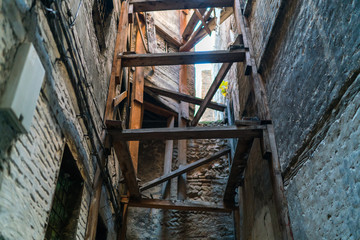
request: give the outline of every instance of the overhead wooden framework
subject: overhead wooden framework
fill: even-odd
[[[130,2],[133,6],[134,12],[142,12],[157,11],[170,10],[191,9],[195,9],[211,7],[233,7],[233,0],[131,0]]]
[[[198,64],[205,63],[215,63],[236,62],[240,62],[244,61],[245,57],[245,49],[237,49],[232,51],[226,50],[211,51],[191,52],[184,52],[164,53],[142,54],[126,54],[118,55],[123,67],[149,66],[178,65]]]
[[[138,207],[168,209],[187,211],[238,212],[238,208],[235,204],[236,189],[242,181],[243,173],[250,156],[252,143],[258,138],[262,140],[262,151],[270,153],[272,164],[271,174],[273,182],[274,197],[280,214],[283,236],[289,236],[288,217],[274,135],[274,130],[271,124],[265,89],[254,60],[254,51],[249,38],[250,30],[237,0],[129,0],[122,2],[110,83],[106,105],[105,118],[107,137],[106,143],[114,149],[128,192],[120,201],[124,204],[123,213],[123,224],[121,230],[120,239],[126,239],[126,219],[128,207]],[[206,127],[196,127],[207,108],[221,111],[228,110],[225,105],[212,102],[213,97],[232,66],[235,62],[244,62],[245,74],[251,74],[256,105],[261,120],[245,120],[235,119],[235,124],[230,126]],[[178,176],[178,199],[186,199],[186,173],[196,168],[226,155],[231,155],[233,152],[229,170],[229,174],[222,203],[215,204],[203,202],[164,200],[169,197],[169,180]],[[192,16],[186,21],[187,10],[180,11],[180,36],[174,36],[155,26],[156,30],[162,34],[166,40],[178,46],[179,52],[163,53],[150,53],[146,44],[148,35],[145,31],[144,17],[140,12],[171,10],[178,9],[194,9]],[[163,175],[139,186],[137,172],[139,140],[165,140],[164,171]],[[241,44],[232,47],[228,50],[197,52],[189,52],[195,45],[215,29],[219,21],[221,23],[234,14]],[[187,64],[222,63],[221,67],[203,100],[187,94]],[[236,139],[236,150],[224,149],[207,158],[200,159],[187,165],[186,152],[186,139],[225,139],[223,138]],[[145,86],[144,66],[164,66],[166,65],[182,65],[179,74],[179,92],[154,86]],[[144,108],[167,119],[167,128],[141,128]],[[155,94],[174,99],[180,103],[178,112],[171,111],[165,107],[144,100],[144,90],[150,95]],[[163,183],[162,199],[145,199],[141,196],[146,190]],[[178,140],[178,161],[181,165],[178,169],[171,171],[174,140]],[[200,105],[199,109],[192,120],[189,116],[189,103]],[[214,7],[223,7],[219,19],[210,17]],[[100,200],[101,181],[97,185],[95,200]],[[93,215],[97,213],[99,202],[93,201]],[[131,45],[132,35],[135,31],[135,54]],[[136,67],[132,77],[132,86],[130,82],[131,67]],[[88,230],[93,237],[97,230],[92,227]],[[122,84],[124,74],[127,74],[128,83]],[[127,85],[127,89],[122,89],[122,85]],[[124,111],[120,113],[120,106]],[[125,118],[120,117],[125,113]],[[179,127],[175,127],[176,121]]]

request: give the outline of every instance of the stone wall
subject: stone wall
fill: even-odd
[[[161,210],[155,209],[129,208],[127,238],[130,239],[234,239],[233,219],[232,214],[226,213],[197,212],[191,211]],[[187,174],[187,199],[215,203],[221,202],[223,197],[223,193],[226,183],[228,172],[228,159],[224,156],[217,160],[196,169]],[[164,142],[160,141],[151,141],[147,142],[141,142],[139,161],[139,176],[141,183],[145,183],[163,174],[164,148]],[[224,148],[227,144],[225,140],[208,140],[188,140],[187,161],[189,163],[208,156]],[[161,184],[144,192],[147,197],[161,198]],[[176,192],[177,180],[176,178],[171,181],[171,199],[176,199]],[[173,164],[172,169],[174,170],[178,168],[176,142],[174,144]]]
[[[360,3],[356,1],[337,2],[333,1],[272,1],[254,1],[249,20],[257,59],[266,87],[272,117],[285,184],[291,222],[295,239],[356,239],[360,238],[358,217],[360,214],[359,193],[359,155],[358,128],[360,55],[359,20]]]
[[[117,11],[112,11],[109,20],[108,31],[104,36],[107,43],[106,50],[100,51],[96,34],[94,29],[92,12],[94,0],[81,1],[77,0],[63,2],[59,5],[68,18],[65,22],[71,37],[72,46],[68,46],[63,35],[61,40],[67,52],[67,56],[61,55],[55,40],[60,36],[53,36],[54,29],[49,22],[47,16],[54,14],[53,10],[54,4],[49,7],[45,7],[46,1],[18,0],[14,1],[6,0],[0,2],[0,36],[1,40],[0,49],[0,97],[5,90],[8,83],[9,75],[14,64],[14,57],[19,46],[23,42],[32,42],[45,69],[46,74],[38,100],[30,131],[26,134],[18,134],[13,130],[4,116],[0,116],[0,239],[43,239],[47,225],[63,151],[65,143],[68,145],[85,183],[81,200],[80,214],[76,227],[76,239],[84,239],[86,229],[89,204],[93,193],[92,184],[96,167],[96,163],[89,140],[86,136],[89,132],[85,125],[81,115],[85,109],[79,109],[79,100],[76,96],[79,90],[74,87],[69,70],[64,64],[72,58],[67,48],[73,47],[78,69],[82,81],[86,82],[85,97],[89,103],[88,110],[96,125],[92,127],[91,132],[100,134],[102,127],[102,120],[107,92],[107,84],[110,75],[115,38]],[[101,213],[113,210],[102,208]],[[108,222],[109,231],[114,227]],[[105,205],[109,206],[109,201],[104,201]],[[71,13],[71,18],[66,14]],[[77,8],[79,11],[76,18]]]

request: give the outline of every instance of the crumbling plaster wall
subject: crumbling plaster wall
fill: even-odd
[[[277,143],[285,184],[291,223],[295,239],[358,239],[360,235],[359,215],[360,217],[359,193],[360,189],[359,172],[360,145],[359,140],[359,105],[360,39],[359,35],[360,23],[360,1],[272,1],[254,1],[249,19],[256,59],[266,85],[271,114],[275,130]]]
[[[83,239],[85,235],[89,203],[93,193],[91,188],[95,170],[96,161],[92,154],[85,136],[87,133],[82,126],[74,89],[70,82],[68,73],[62,61],[52,34],[46,18],[45,14],[51,14],[51,9],[46,9],[41,1],[5,0],[0,2],[0,72],[0,97],[5,90],[10,72],[15,63],[14,58],[19,45],[23,42],[32,42],[47,73],[38,99],[31,129],[27,134],[16,134],[6,119],[1,115],[0,127],[0,239],[43,239],[45,232],[60,165],[61,155],[66,141],[78,166],[85,183],[83,192],[79,218],[76,233],[77,239]],[[107,92],[107,86],[110,75],[116,30],[116,11],[112,13],[109,33],[106,37],[109,43],[105,52],[100,53],[92,21],[92,8],[94,0],[82,1],[79,12],[71,32],[76,47],[75,51],[80,61],[79,65],[87,83],[86,93],[90,103],[90,113],[98,124],[96,127],[99,134],[102,128],[102,120]],[[81,0],[61,2],[62,10],[68,12],[74,17]],[[102,214],[108,215],[109,209],[101,208]],[[115,227],[109,223],[109,232]],[[108,199],[102,202],[108,204]]]
[[[127,238],[130,239],[234,239],[233,218],[231,213],[219,213],[187,211],[165,210],[141,208],[129,208]],[[192,171],[187,174],[187,199],[192,200],[210,202],[215,204],[222,201],[223,195],[228,173],[228,158],[224,156]],[[164,152],[164,141],[153,141],[141,142],[140,146],[139,167],[138,176],[143,184],[157,177],[163,176]],[[208,139],[210,140],[189,140],[187,147],[187,162],[190,163],[199,159],[211,156],[212,154],[221,150],[228,145],[225,140]],[[147,197],[161,198],[161,184],[144,192]],[[176,200],[176,192],[177,180],[176,178],[171,181],[171,199]],[[178,168],[176,141],[175,140],[172,169],[173,170]]]

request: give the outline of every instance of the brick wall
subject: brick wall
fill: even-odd
[[[67,143],[85,182],[81,200],[79,219],[76,228],[76,239],[84,239],[86,229],[89,206],[93,191],[91,187],[94,176],[96,162],[86,136],[87,132],[79,115],[80,111],[74,89],[71,83],[69,75],[61,59],[52,33],[45,14],[51,14],[40,1],[18,1],[1,1],[0,6],[0,36],[2,44],[0,44],[0,96],[5,90],[7,80],[14,62],[14,57],[19,46],[24,41],[33,43],[46,71],[46,76],[39,96],[30,131],[26,134],[16,134],[2,115],[0,119],[0,239],[43,239],[46,229],[59,170],[63,147]],[[104,52],[100,51],[92,20],[92,13],[93,1],[82,1],[74,26],[70,29],[80,72],[84,77],[82,80],[87,82],[86,97],[89,103],[90,113],[94,119],[96,131],[100,133],[102,126],[102,120],[107,92],[107,83],[110,75],[116,29],[116,12],[110,15],[109,30],[105,36],[108,45]],[[78,0],[64,2],[61,6],[64,12],[71,11],[73,18],[79,5]],[[105,198],[101,212],[107,216],[112,213],[112,209],[108,207],[109,201]],[[106,223],[112,235],[114,231],[113,218]]]

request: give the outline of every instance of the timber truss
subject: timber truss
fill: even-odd
[[[121,238],[125,239],[127,207],[132,206],[138,207],[200,211],[233,212],[236,220],[240,210],[235,202],[236,189],[242,184],[243,174],[254,139],[260,139],[262,147],[262,156],[270,160],[273,190],[279,218],[283,239],[289,239],[290,232],[286,202],[284,202],[283,184],[275,142],[273,128],[271,124],[264,86],[255,64],[247,20],[244,16],[238,0],[132,0],[122,1],[111,76],[106,106],[105,121],[107,135],[105,144],[109,149],[113,148],[118,160],[127,187],[128,195],[121,197],[121,201],[124,205]],[[156,199],[146,199],[142,197],[142,192],[159,184],[165,184],[174,177],[180,178],[189,171],[217,159],[224,155],[229,155],[231,160],[229,174],[222,203],[217,203]],[[198,122],[207,108],[222,111],[226,111],[226,106],[211,101],[216,91],[231,67],[235,62],[243,62],[244,74],[250,77],[255,98],[256,109],[261,120],[242,120],[235,118],[228,126],[218,127],[197,127]],[[172,36],[166,36],[177,44],[180,52],[170,53],[150,53],[149,48],[145,40],[145,22],[143,12],[184,9],[180,12],[180,27],[182,34],[181,43]],[[166,141],[164,167],[164,175],[139,186],[137,176],[139,141],[148,139],[162,139]],[[171,165],[173,140],[179,140],[179,146],[186,148],[186,139],[206,139],[209,138],[220,138],[233,139],[228,149],[222,150],[208,158],[201,159],[190,164],[186,164],[186,158],[179,148],[179,156],[182,160],[183,165],[175,171],[171,171]],[[229,50],[202,52],[189,52],[196,44],[216,28],[216,19],[210,17],[214,7],[222,7],[220,23],[224,22],[227,18],[234,15],[238,31],[238,37]],[[204,99],[197,98],[187,94],[184,87],[186,83],[186,65],[197,63],[223,63]],[[144,66],[159,66],[161,65],[181,65],[179,84],[179,93],[163,88],[144,86]],[[176,113],[144,101],[144,90],[156,95],[168,97],[179,101],[180,110]],[[168,128],[141,128],[144,108],[149,109],[156,113],[168,118]],[[199,105],[199,110],[190,122],[188,114],[189,103]],[[130,52],[133,27],[137,27],[136,33],[135,52]],[[184,12],[188,13],[186,9],[195,9],[189,21],[185,20]],[[132,83],[129,77],[130,68],[135,68]],[[182,194],[178,194],[178,199],[186,199],[186,190]],[[179,127],[174,127],[175,118],[177,118]],[[196,27],[200,21],[200,26]]]

